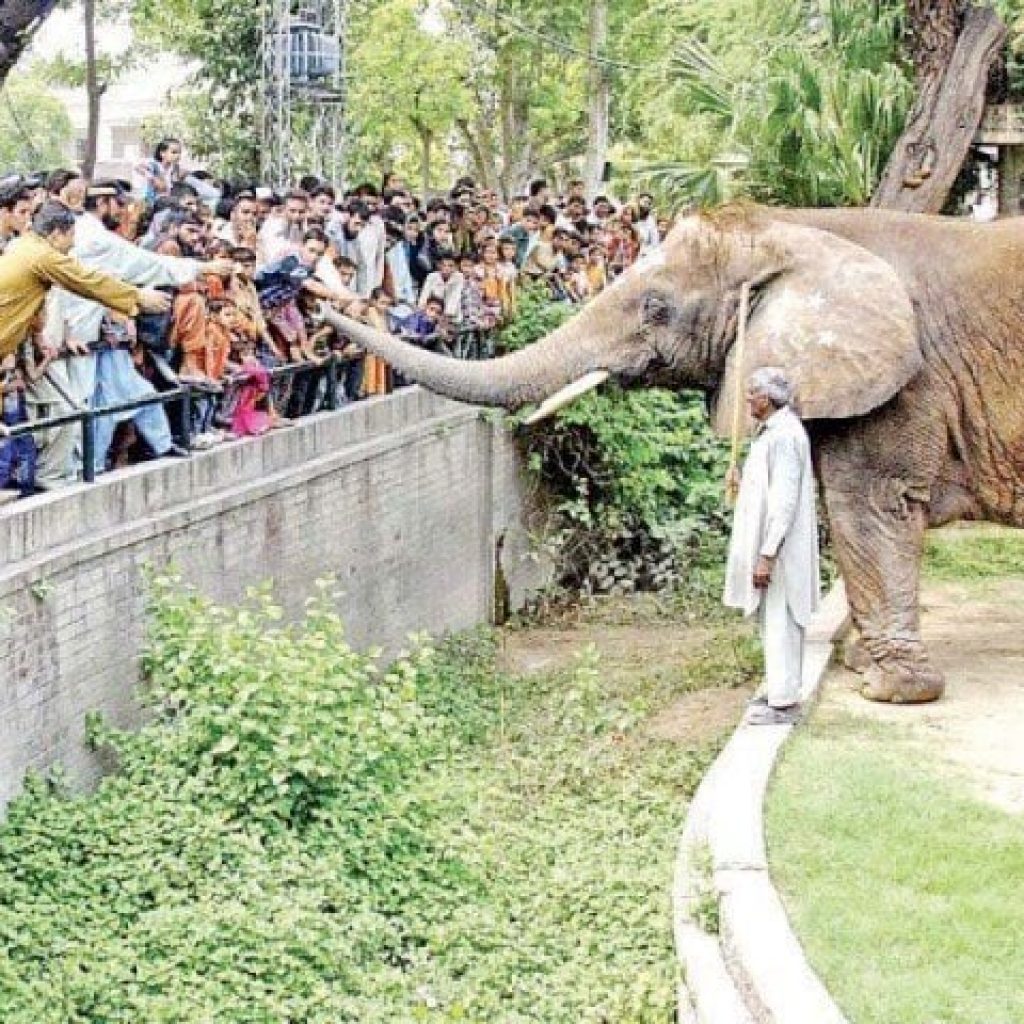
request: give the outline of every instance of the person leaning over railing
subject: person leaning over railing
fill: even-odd
[[[111,273],[138,285],[186,287],[204,275],[215,275],[232,270],[231,261],[182,258],[144,250],[115,235],[128,195],[115,181],[95,182],[86,192],[85,209],[76,222],[74,253],[86,266]],[[90,398],[94,409],[153,396],[155,387],[138,372],[133,358],[136,336],[134,323],[119,327],[107,317],[109,343],[99,344],[95,358],[95,380]],[[185,454],[173,441],[167,415],[161,405],[151,405],[96,420],[94,473],[103,472],[117,423],[131,420],[155,456]],[[105,340],[101,331],[102,310],[94,304],[68,297],[64,314],[68,337],[92,347]]]
[[[333,291],[315,278],[318,263],[326,253],[328,242],[326,234],[320,229],[311,229],[304,234],[301,249],[256,272],[255,283],[262,309],[271,333],[288,353],[290,361],[306,363],[310,369],[294,375],[287,413],[290,417],[309,414],[315,404],[320,376],[321,360],[315,351],[298,303],[299,296],[305,292],[317,298],[344,306],[349,305],[349,296]]]
[[[361,396],[365,397],[388,394],[392,388],[391,371],[387,363],[379,357],[371,354],[363,354],[364,367]],[[390,319],[394,301],[383,286],[374,289],[366,309],[361,318],[368,325],[380,331],[390,332]]]
[[[63,204],[48,202],[42,206],[33,219],[32,229],[13,243],[0,257],[0,357],[11,354],[27,336],[33,320],[43,306],[50,287],[60,286],[79,296],[97,302],[126,315],[135,316],[139,311],[164,312],[169,306],[168,297],[153,289],[135,287],[107,274],[85,267],[69,255],[74,242],[75,216]]]

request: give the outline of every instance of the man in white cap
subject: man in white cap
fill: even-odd
[[[794,391],[784,370],[767,366],[751,374],[746,394],[747,405],[756,425],[755,437],[743,469],[729,551],[724,599],[725,605],[741,609],[748,616],[758,611],[764,655],[764,678],[748,720],[753,724],[784,724],[795,720],[799,710],[805,630],[820,600],[819,566],[814,482],[808,435],[790,405]]]

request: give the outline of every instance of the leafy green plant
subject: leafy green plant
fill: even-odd
[[[513,352],[525,347],[555,330],[573,316],[576,310],[569,303],[552,301],[548,288],[527,286],[519,293],[514,316],[502,326],[498,334],[497,347],[501,352]]]
[[[212,1020],[222,1024],[351,1024],[383,1021],[636,1024],[672,1019],[675,971],[665,893],[682,809],[717,750],[715,741],[694,750],[654,735],[646,723],[680,695],[739,671],[749,680],[757,661],[736,651],[737,624],[706,636],[673,675],[609,676],[592,649],[566,669],[524,679],[495,671],[495,636],[486,630],[454,638],[438,651],[422,648],[385,671],[347,646],[325,584],[300,624],[289,625],[262,589],[237,609],[218,608],[166,576],[153,579],[144,696],[153,718],[138,734],[124,734],[92,718],[91,739],[116,752],[118,769],[90,796],[72,796],[58,780],[30,780],[0,827],[0,1007],[5,1024],[177,1024]]]
[[[765,26],[758,23],[757,11],[745,13],[740,20],[750,19],[746,37],[721,34],[713,41],[705,41],[706,33],[685,33],[667,64],[666,91],[675,96],[679,113],[689,125],[700,125],[699,144],[684,162],[674,158],[648,163],[638,171],[676,204],[695,202],[705,206],[738,196],[793,206],[863,205],[868,201],[904,123],[913,95],[911,76],[900,55],[903,8],[892,0],[866,6],[849,0],[830,0],[813,13],[799,0],[785,0]]]
[[[727,448],[711,433],[702,396],[655,390],[623,390],[610,386],[569,406],[550,424],[529,434],[528,462],[558,497],[556,522],[548,541],[559,565],[561,584],[571,592],[606,593],[669,589],[689,581],[702,582],[698,569],[720,559],[728,525],[722,486],[727,464]],[[522,348],[558,327],[572,312],[572,307],[553,302],[541,292],[526,291],[515,321],[503,330],[500,341],[504,349]]]

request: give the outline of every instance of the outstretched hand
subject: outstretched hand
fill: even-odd
[[[139,294],[139,306],[142,311],[148,313],[162,313],[168,311],[171,305],[171,297],[167,294],[159,290],[148,288],[142,288]]]

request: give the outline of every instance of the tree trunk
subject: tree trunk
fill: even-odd
[[[432,150],[433,132],[422,128],[420,132],[421,150],[421,159],[422,193],[425,200],[430,198],[430,185],[432,178]]]
[[[45,19],[57,5],[57,0],[4,0],[0,5],[0,84],[5,79]]]
[[[526,188],[532,162],[532,142],[530,134],[530,98],[538,57],[535,51],[525,71],[519,59],[512,53],[503,54],[503,68],[499,76],[502,155],[502,189],[507,198]]]
[[[1004,41],[1006,28],[991,8],[965,5],[962,0],[908,0],[907,6],[917,84],[917,98],[872,199],[873,206],[912,212],[940,213],[965,159],[984,113],[988,75]]]
[[[491,140],[488,136],[484,125],[478,124],[475,131],[467,119],[458,118],[456,124],[469,152],[478,185],[485,189],[495,188],[497,184],[497,171],[494,164]]]
[[[106,87],[98,78],[95,25],[96,19],[95,0],[83,0],[84,36],[86,60],[87,130],[84,155],[81,166],[83,177],[88,180],[94,176],[98,145],[101,99]]]
[[[590,55],[589,78],[589,127],[584,176],[588,201],[592,201],[599,192],[608,150],[611,88],[609,68],[599,60],[605,55],[608,38],[608,11],[607,0],[591,0],[589,24],[588,51]]]

